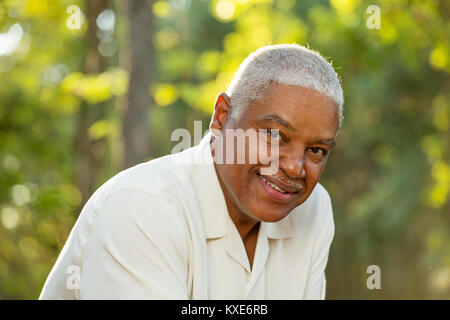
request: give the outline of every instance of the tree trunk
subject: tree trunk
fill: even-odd
[[[127,11],[129,24],[130,60],[130,78],[128,92],[128,106],[125,112],[123,127],[124,147],[124,164],[125,168],[135,165],[146,160],[151,155],[149,114],[150,100],[149,90],[152,78],[153,66],[152,59],[153,59],[151,30],[152,32],[152,21],[151,0],[141,0],[139,1],[127,1],[128,10]]]
[[[103,154],[105,146],[105,139],[94,141],[88,136],[88,130],[92,124],[103,117],[105,112],[105,103],[101,103],[95,105],[83,100],[80,106],[78,130],[78,135],[75,140],[76,160],[76,165],[75,182],[82,195],[82,202],[79,207],[83,207],[85,203],[91,195],[94,190],[97,170],[102,164]],[[88,29],[86,34],[87,50],[83,68],[84,73],[89,74],[97,74],[106,70],[106,60],[99,53],[97,49],[98,43],[96,20],[99,14],[108,7],[108,0],[100,0],[90,1],[86,0],[86,14],[88,22]]]

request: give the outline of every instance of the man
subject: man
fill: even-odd
[[[325,269],[334,232],[332,208],[329,194],[318,182],[341,124],[343,95],[338,77],[330,64],[317,53],[298,45],[275,45],[260,48],[244,60],[226,93],[219,94],[215,103],[210,129],[198,146],[135,166],[120,173],[101,186],[87,202],[43,288],[40,299],[325,299]],[[224,141],[235,141],[238,132],[258,132],[259,141],[245,143],[246,160],[237,164],[235,154],[223,161],[231,152],[236,153],[239,147]],[[270,152],[260,152],[264,143],[270,146]]]

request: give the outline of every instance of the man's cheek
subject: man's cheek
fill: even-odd
[[[264,165],[261,169],[261,175],[273,175],[279,172],[279,146],[277,140],[269,144],[264,140],[259,139],[259,141],[257,153],[258,153],[258,162]]]
[[[249,142],[247,150],[247,158],[248,164],[256,164],[261,163],[259,156],[259,150],[258,143],[255,143]]]

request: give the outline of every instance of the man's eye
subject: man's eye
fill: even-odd
[[[315,154],[320,155],[321,155],[325,156],[328,152],[328,151],[322,148],[317,147],[313,147],[309,149]]]
[[[275,129],[271,129],[273,130],[268,130],[268,133],[271,139],[277,139],[277,140],[281,139],[281,134],[280,136],[279,130]]]

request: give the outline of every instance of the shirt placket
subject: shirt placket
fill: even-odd
[[[253,264],[253,269],[251,269],[243,242],[237,230],[234,225],[230,226],[227,247],[227,252],[231,258],[241,265],[245,274],[246,284],[243,299],[263,299],[265,294],[264,285],[262,285],[261,289],[258,281],[259,277],[264,277],[265,273],[264,270],[269,251],[269,246],[267,236],[267,226],[263,223],[261,223],[256,246]],[[257,290],[251,290],[255,288]],[[263,280],[262,284],[264,284]]]

